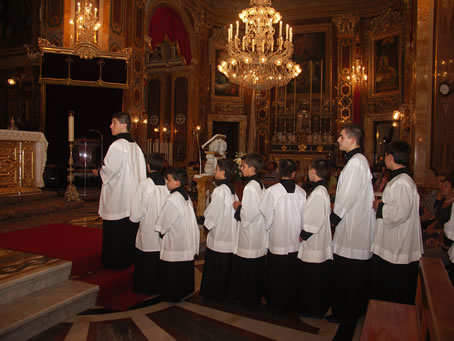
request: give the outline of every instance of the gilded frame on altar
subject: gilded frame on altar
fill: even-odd
[[[294,52],[292,58],[293,61],[301,66],[302,71],[296,80],[296,95],[309,96],[311,92],[311,81],[310,72],[312,63],[312,95],[319,98],[321,90],[324,98],[328,95],[332,69],[332,24],[320,24],[318,25],[311,25],[297,26],[293,27],[293,38]],[[295,92],[294,85],[294,79],[287,86],[287,92],[292,95]]]
[[[381,97],[393,95],[399,95],[401,90],[401,64],[402,66],[401,37],[400,32],[396,30],[397,31],[389,32],[371,37],[370,46],[370,53],[369,68],[370,72],[369,87],[371,97]]]
[[[226,48],[226,45],[218,44],[214,44],[211,49],[210,53],[211,71],[211,99],[219,101],[242,101],[243,97],[243,90],[241,86],[232,82],[223,74],[219,71],[217,67],[221,60],[227,60],[228,56]]]

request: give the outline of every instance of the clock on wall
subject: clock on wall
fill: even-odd
[[[446,82],[444,82],[439,85],[439,93],[444,96],[448,96],[451,91],[451,86]]]

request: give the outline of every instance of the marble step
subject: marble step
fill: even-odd
[[[0,306],[0,340],[7,341],[26,340],[57,324],[94,306],[99,287],[91,284],[74,280],[68,280],[53,286],[42,290],[21,298],[12,302]]]
[[[8,265],[10,273],[6,276],[0,277],[0,305],[3,305],[57,284],[68,280],[71,272],[72,263],[66,260],[54,259],[44,256],[22,253],[15,251],[6,250],[2,253],[12,253],[11,258],[16,259],[20,257],[21,262],[13,263]],[[2,263],[9,256],[7,255],[2,255]],[[2,270],[5,270],[5,266],[2,266]]]

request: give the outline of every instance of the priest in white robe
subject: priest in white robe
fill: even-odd
[[[377,200],[374,204],[377,219],[376,232],[373,244],[371,249],[373,253],[371,276],[372,291],[371,298],[405,304],[415,304],[419,260],[423,253],[423,243],[419,212],[419,204],[420,200],[416,185],[411,176],[408,168],[411,150],[410,146],[405,141],[393,141],[386,146],[385,158],[386,167],[391,170],[390,179],[385,188],[381,200]]]
[[[346,152],[347,162],[339,177],[334,206],[330,219],[335,231],[333,239],[333,251],[334,255],[333,268],[333,303],[332,310],[333,314],[328,317],[329,321],[341,323],[334,340],[344,340],[352,338],[356,327],[357,318],[366,312],[368,298],[368,280],[369,260],[372,255],[370,251],[375,229],[375,213],[373,209],[374,195],[372,183],[372,176],[367,158],[360,152],[363,138],[363,132],[361,128],[353,124],[347,124],[341,129],[338,141],[339,149]]]
[[[104,160],[103,165],[98,174],[102,180],[102,186],[99,207],[99,214],[103,220],[102,266],[108,269],[123,269],[134,263],[135,243],[138,225],[129,220],[132,199],[139,185],[146,177],[146,168],[144,156],[142,151],[132,138],[129,132],[131,121],[129,114],[120,112],[113,115],[110,127],[113,135],[116,139],[110,146]]]

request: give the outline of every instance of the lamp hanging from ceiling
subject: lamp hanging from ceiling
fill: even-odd
[[[228,59],[222,61],[218,68],[232,82],[258,91],[288,84],[292,78],[297,77],[301,71],[301,67],[290,59],[293,53],[293,32],[287,23],[285,27],[285,40],[283,36],[282,17],[271,5],[271,0],[250,0],[251,7],[240,12],[239,17],[245,25],[245,35],[240,39],[239,32],[239,21],[236,21],[236,31],[234,35],[232,23],[228,31]],[[275,31],[273,24],[279,24],[279,34],[277,38],[274,37]]]

